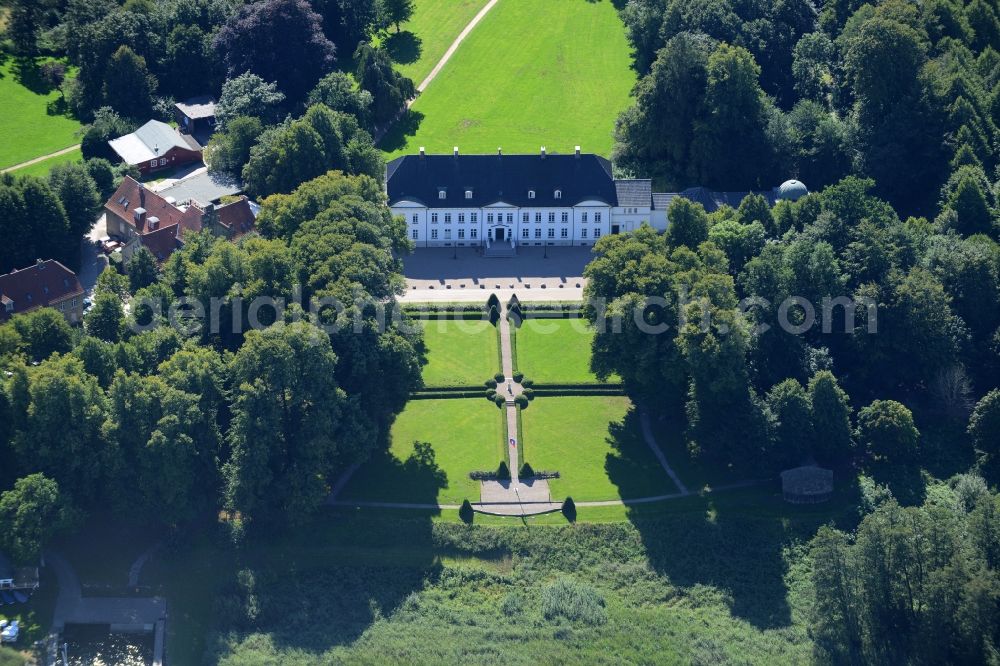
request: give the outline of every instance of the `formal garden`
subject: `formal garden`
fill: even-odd
[[[641,433],[639,413],[614,376],[602,383],[589,368],[593,334],[575,303],[521,304],[515,297],[503,305],[492,295],[486,304],[446,305],[407,305],[410,314],[420,319],[425,341],[424,388],[416,393],[392,426],[389,450],[362,465],[336,499],[341,502],[456,506],[466,500],[480,502],[481,480],[506,480],[515,466],[522,482],[545,479],[551,501],[611,502],[676,494],[677,490]],[[503,382],[503,337],[509,334],[512,376]],[[575,514],[567,514],[559,519],[575,519]],[[508,449],[511,438],[518,443]]]

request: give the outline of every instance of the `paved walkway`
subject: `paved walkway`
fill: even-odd
[[[39,163],[52,158],[72,152],[80,148],[80,144],[74,145],[49,154],[34,158],[30,160],[2,169],[2,173],[10,172]]]
[[[644,410],[640,415],[640,423],[643,436],[646,442],[682,496],[690,494],[689,490],[683,482],[671,467],[668,462],[656,439],[652,430],[649,417]]]

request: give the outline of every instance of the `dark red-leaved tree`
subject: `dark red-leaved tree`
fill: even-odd
[[[275,82],[291,103],[302,101],[323,75],[329,72],[335,60],[335,46],[325,36],[322,29],[322,20],[306,0],[264,0],[243,7],[220,29],[214,40],[214,47],[222,59],[230,77],[250,71],[269,82]]]

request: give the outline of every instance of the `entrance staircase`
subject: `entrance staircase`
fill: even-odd
[[[516,256],[516,248],[512,241],[487,241],[483,256],[489,258],[507,258]]]

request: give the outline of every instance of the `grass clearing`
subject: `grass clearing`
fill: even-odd
[[[15,59],[0,55],[0,125],[0,168],[4,168],[66,148],[79,142],[76,132],[81,128],[80,122],[66,114],[58,111],[60,100],[60,92],[50,89],[41,77],[38,67],[44,60]]]
[[[642,438],[637,419],[627,398],[617,396],[539,397],[522,414],[524,437],[527,449],[526,460],[537,470],[558,470],[561,477],[549,481],[553,498],[559,501],[570,495],[578,502],[636,498],[673,493],[676,489]]]
[[[426,387],[456,386],[485,388],[484,382],[492,377],[499,369],[497,364],[498,352],[496,329],[486,320],[457,320],[438,319],[422,321],[428,363],[423,369],[423,378]]]
[[[495,469],[504,456],[503,412],[486,399],[463,399],[427,400],[412,400],[397,418],[391,430],[392,443],[388,453],[365,463],[358,471],[341,495],[341,499],[418,503],[458,504],[463,500],[478,501],[480,494],[480,483],[467,477],[470,471]],[[429,447],[415,445],[415,442],[428,443]]]
[[[55,156],[11,172],[12,174],[20,176],[27,176],[46,177],[52,168],[58,165],[83,161],[82,151],[78,148],[67,153]]]
[[[412,18],[402,25],[398,34],[393,27],[383,42],[395,61],[400,72],[413,80],[415,85],[419,85],[445,53],[450,45],[472,19],[486,4],[488,0],[417,0],[414,4],[414,12]]]
[[[590,369],[591,348],[594,332],[583,319],[527,319],[516,332],[517,344],[517,369],[534,381],[536,385],[558,383],[599,383],[598,379]],[[616,377],[608,377],[609,382],[621,381]]]
[[[498,145],[508,152],[536,152],[542,144],[551,152],[572,152],[576,144],[588,152],[610,155],[615,118],[628,106],[630,92],[636,80],[624,27],[611,1],[585,2],[581,0],[503,0],[487,14],[413,106],[411,115],[398,123],[382,141],[383,148],[393,157],[413,152],[422,145],[431,153],[449,153],[456,144],[465,153],[494,153]]]

